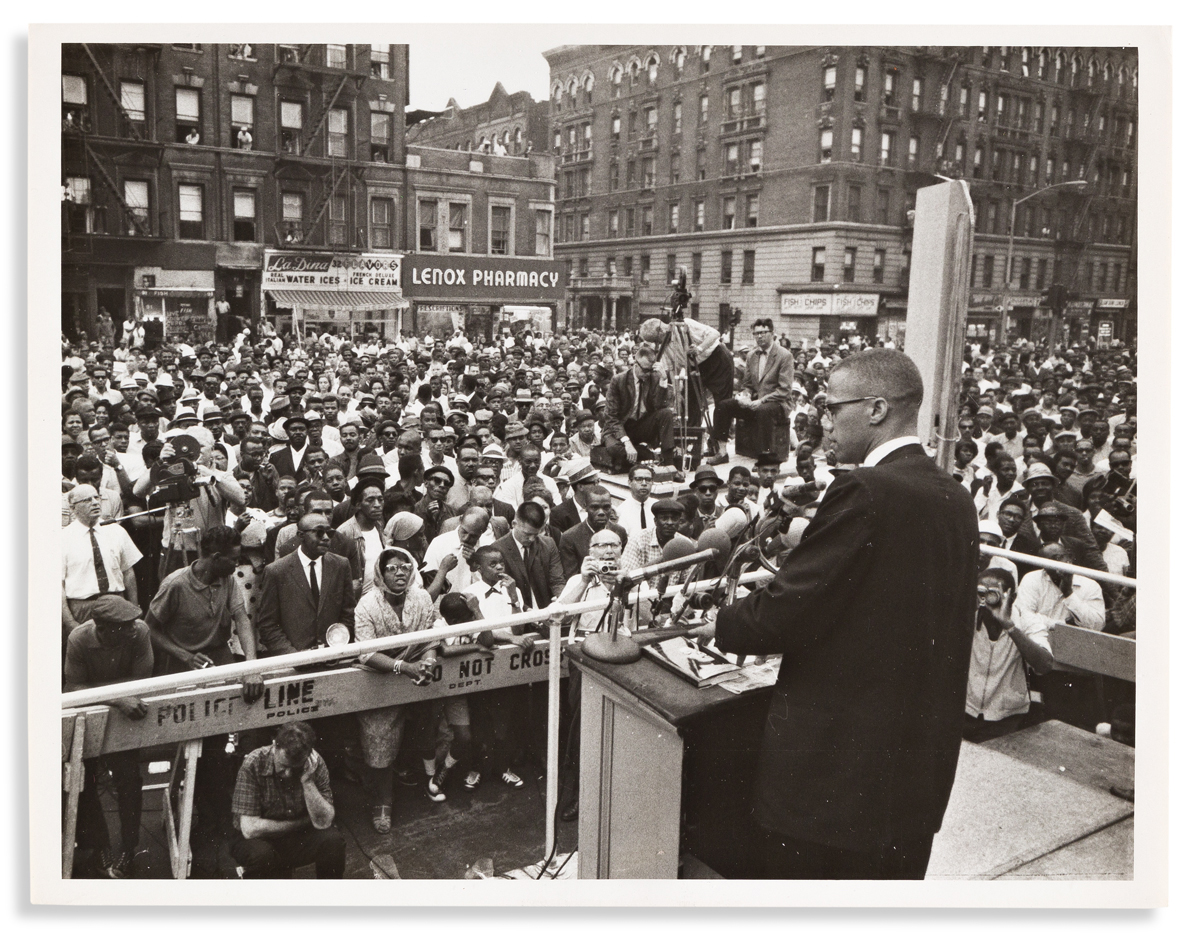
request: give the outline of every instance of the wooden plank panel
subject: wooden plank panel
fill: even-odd
[[[1132,682],[1136,681],[1136,641],[1132,638],[1094,631],[1070,625],[1058,624],[1050,627],[1049,638],[1052,652],[1056,663],[1087,671],[1117,678]]]

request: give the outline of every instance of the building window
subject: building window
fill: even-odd
[[[670,160],[670,178],[671,184],[679,184],[681,180],[681,158],[679,153],[672,153]]]
[[[668,253],[666,256],[666,283],[673,283],[675,279],[675,274],[676,256],[672,253]]]
[[[882,102],[885,106],[892,107],[896,107],[896,81],[898,74],[895,68],[890,68],[885,70],[883,80]]]
[[[347,197],[340,195],[335,195],[330,200],[328,208],[328,241],[331,246],[348,246]]]
[[[181,143],[200,144],[200,95],[199,90],[191,88],[175,88],[176,118],[176,142]]]
[[[246,149],[253,149],[254,117],[254,97],[243,95],[231,95],[230,103],[231,109],[231,133],[230,144],[231,148]]]
[[[568,213],[562,216],[563,233],[562,238],[563,242],[570,242],[575,240],[575,214]]]
[[[388,249],[392,248],[393,201],[388,198],[372,197],[370,201],[370,237],[372,249]]]
[[[755,250],[745,250],[743,253],[743,263],[742,284],[754,284]]]
[[[641,235],[645,236],[649,236],[653,234],[653,206],[644,206],[642,209],[642,216]]]
[[[701,278],[702,260],[702,253],[695,251],[692,255],[692,285],[699,284]]]
[[[908,156],[908,164],[909,168],[916,168],[919,158],[920,138],[914,135],[909,137]]]
[[[585,256],[580,258],[579,269],[579,278],[587,278],[589,274],[588,269],[588,257]]]
[[[760,201],[758,194],[749,194],[746,200],[746,228],[756,228],[758,225],[759,205]]]
[[[449,252],[467,252],[467,226],[468,204],[459,202],[450,202],[449,207],[447,233],[447,248]]]
[[[620,167],[618,162],[611,162],[610,167],[609,188],[610,192],[620,190]]]
[[[696,232],[702,232],[705,228],[705,202],[702,200],[696,200],[694,206],[694,228]]]
[[[1019,289],[1023,290],[1027,290],[1031,287],[1032,264],[1032,257],[1024,257],[1021,262],[1019,277]]]
[[[959,89],[959,116],[963,118],[967,117],[969,105],[970,91],[968,86],[964,85]]]
[[[621,130],[621,119],[619,114],[614,114],[612,118],[612,124],[611,137],[614,142],[619,142]]]
[[[708,73],[710,66],[711,60],[712,46],[706,46],[701,47],[701,57],[702,73]]]
[[[728,196],[723,199],[723,229],[735,229],[736,196]]]
[[[257,216],[256,193],[254,189],[244,188],[233,188],[233,241],[252,242],[257,240],[256,220]]]
[[[495,255],[508,255],[511,250],[511,224],[512,208],[508,206],[492,205],[490,213],[491,220],[490,237],[490,254]]]
[[[729,249],[721,252],[720,284],[732,284],[733,253]]]
[[[646,135],[651,135],[655,133],[657,128],[657,108],[652,106],[646,108],[644,112],[646,129]]]
[[[625,256],[623,260],[624,277],[632,278],[633,274],[633,256]]]
[[[819,162],[824,163],[832,162],[833,157],[833,139],[834,135],[832,129],[823,129],[820,135],[820,143]]]
[[[304,197],[302,192],[282,192],[282,216],[285,238],[285,242],[299,242],[302,238],[302,227],[304,211]]]
[[[626,236],[636,236],[635,221],[635,207],[626,207],[625,222]]]
[[[860,102],[865,101],[865,92],[867,69],[865,65],[859,65],[855,71],[855,88],[854,97],[855,101]]]
[[[370,65],[372,77],[379,79],[387,79],[391,78],[390,71],[391,53],[389,44],[371,44]]]
[[[736,86],[729,88],[726,92],[726,120],[734,119],[739,115],[741,108],[741,88]]]
[[[726,144],[725,149],[725,162],[724,175],[734,175],[738,173],[739,163],[739,144],[735,142]]]
[[[674,202],[669,205],[669,212],[668,233],[677,233],[679,230],[679,202]]]
[[[862,190],[861,186],[850,185],[847,191],[847,221],[857,223],[861,222],[861,210]]]
[[[647,253],[640,256],[640,284],[644,285],[648,285],[650,281],[651,258]]]
[[[1046,258],[1040,258],[1037,263],[1036,279],[1035,284],[1035,288],[1039,290],[1046,287],[1046,281],[1048,262]]]
[[[991,255],[984,255],[983,260],[982,287],[989,288],[993,287],[994,273],[994,261],[995,257]]]
[[[77,233],[90,233],[97,232],[94,225],[95,220],[91,195],[91,180],[87,177],[72,177],[68,176],[65,181],[65,194],[68,216],[66,232]]]
[[[709,106],[709,98],[707,94],[702,94],[699,99],[699,121],[702,125],[707,124],[708,120]]]
[[[347,46],[344,44],[326,44],[326,66],[330,68],[343,69],[347,68]]]
[[[824,281],[825,263],[825,247],[813,247],[812,254],[810,280],[815,283]]]
[[[674,134],[679,134],[682,130],[682,102],[675,101],[673,108],[673,121],[672,130]]]
[[[881,248],[876,248],[874,252],[872,276],[875,283],[882,284],[884,280],[884,271],[886,256],[886,250]]]
[[[857,247],[845,247],[843,257],[843,282],[852,283],[855,281],[855,271],[857,252]]]
[[[889,223],[890,209],[890,190],[886,189],[879,189],[877,193],[876,204],[876,222],[885,225]]]
[[[642,187],[645,189],[653,188],[655,184],[656,168],[656,159],[652,156],[642,160]]]
[[[376,162],[385,162],[389,161],[390,143],[391,115],[387,113],[372,112],[370,116],[371,126],[371,161]]]
[[[918,77],[913,79],[912,89],[911,108],[915,113],[921,110],[921,100],[923,88],[923,80]]]
[[[984,90],[980,90],[978,97],[977,112],[976,116],[978,122],[986,122],[988,106],[988,93]]]
[[[125,180],[124,185],[125,203],[131,214],[145,226],[149,227],[149,182],[142,180]],[[137,231],[133,227],[128,230],[129,235],[134,235]]]
[[[72,128],[77,129],[85,127],[88,99],[88,90],[86,81],[82,76],[63,74],[61,79],[62,85],[62,116],[64,128]]]
[[[759,139],[749,141],[749,168],[751,173],[758,173],[762,170],[763,147],[763,141]]]
[[[438,203],[433,200],[419,200],[418,205],[418,226],[419,230],[418,243],[418,249],[422,251],[437,251],[437,223]]]
[[[813,223],[819,223],[829,221],[829,207],[830,187],[827,185],[819,185],[814,187],[813,192]]]
[[[120,87],[121,107],[130,121],[136,124],[144,124],[146,120],[145,103],[145,88],[143,83],[139,81],[120,81]]]
[[[347,157],[348,111],[343,108],[334,108],[329,111],[327,118],[328,136],[327,156],[335,157]]]
[[[888,131],[880,134],[880,164],[883,166],[893,166],[894,132]]]
[[[981,178],[983,174],[983,150],[982,145],[976,145],[974,152],[972,170],[972,174],[974,178]]]
[[[179,239],[204,239],[203,194],[203,189],[200,185],[180,184],[178,188],[179,202]]]
[[[585,212],[580,215],[580,240],[586,240],[590,239],[590,213]]]
[[[549,256],[551,248],[552,210],[539,209],[534,211],[535,217],[535,255],[542,256]],[[614,211],[612,218],[615,222],[616,216]]]
[[[299,155],[303,129],[303,106],[300,102],[280,101],[280,115],[281,129],[280,148],[284,151]]]
[[[860,162],[862,158],[862,150],[863,130],[859,127],[853,127],[851,131],[851,148],[850,152],[852,161]]]

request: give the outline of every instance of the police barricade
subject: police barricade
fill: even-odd
[[[83,760],[101,754],[181,742],[164,796],[164,810],[173,877],[186,879],[190,866],[190,828],[196,769],[203,738],[321,717],[461,695],[548,680],[546,859],[552,855],[558,784],[558,729],[549,726],[558,722],[563,671],[561,624],[579,614],[605,610],[609,599],[593,599],[504,617],[430,629],[361,642],[64,693],[62,697],[62,756],[67,799],[63,833],[63,878],[70,877],[79,794],[83,785]],[[403,677],[385,675],[357,666],[326,666],[374,652],[430,643],[526,623],[549,624],[549,636],[525,651],[511,645],[438,659],[432,683],[422,687]],[[148,707],[145,717],[133,721],[103,704],[121,697],[139,698]],[[263,696],[253,704],[242,701],[239,678],[250,673],[266,674]],[[762,571],[742,575],[742,584],[768,579],[772,575]],[[694,582],[690,590],[708,590],[722,581],[717,579]],[[665,591],[669,598],[685,588],[676,584]],[[179,789],[178,814],[172,791]]]

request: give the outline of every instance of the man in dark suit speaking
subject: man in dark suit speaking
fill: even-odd
[[[863,466],[839,477],[829,486],[813,520],[775,578],[755,593],[724,608],[700,634],[715,635],[719,649],[744,654],[784,654],[765,729],[758,766],[754,814],[762,834],[755,878],[921,879],[950,794],[957,763],[976,605],[977,520],[969,494],[926,455],[915,434],[923,389],[917,366],[901,352],[879,349],[851,355],[831,370],[826,406],[834,423],[829,435],[839,462]]]

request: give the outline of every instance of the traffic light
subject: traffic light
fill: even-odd
[[[1042,305],[1060,313],[1065,310],[1067,303],[1071,296],[1066,285],[1062,284],[1054,284],[1042,291]]]

